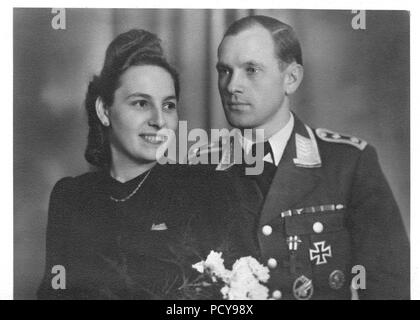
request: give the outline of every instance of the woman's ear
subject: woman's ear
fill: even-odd
[[[97,115],[102,124],[107,127],[110,125],[109,114],[109,112],[103,101],[101,97],[99,97],[96,99],[95,106]]]
[[[301,83],[303,79],[304,69],[303,71],[303,66],[295,62],[294,62],[287,66],[287,67],[285,71],[285,93],[286,95],[290,95],[292,94],[297,90]]]

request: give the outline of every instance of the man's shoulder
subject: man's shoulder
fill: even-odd
[[[346,164],[352,167],[361,161],[366,165],[377,165],[377,156],[376,149],[366,141],[358,137],[348,134],[346,134],[323,128],[314,129],[314,130],[323,166],[328,166],[331,164],[339,165],[341,167],[347,167]]]
[[[369,145],[366,141],[355,136],[350,135],[341,133],[331,130],[323,128],[318,128],[314,130],[316,134],[318,142],[321,141],[321,144],[331,148],[335,148],[337,146],[341,146],[338,148],[347,149],[353,151],[357,150],[362,151]]]

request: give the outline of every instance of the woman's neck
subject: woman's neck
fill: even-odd
[[[156,165],[156,161],[142,164],[138,164],[130,166],[124,165],[126,166],[119,166],[118,164],[112,163],[110,169],[110,175],[115,179],[120,182],[125,182],[130,180],[136,177],[150,169]]]

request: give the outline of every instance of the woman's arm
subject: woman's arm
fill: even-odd
[[[43,279],[37,293],[38,299],[67,299],[71,298],[68,293],[67,288],[67,281],[65,271],[67,265],[66,256],[66,241],[68,232],[68,228],[71,215],[71,201],[74,195],[71,191],[72,182],[73,178],[64,178],[56,183],[51,194],[48,213],[48,219],[46,237],[46,261]]]

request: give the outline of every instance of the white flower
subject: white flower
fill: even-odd
[[[224,260],[222,257],[222,253],[219,253],[212,250],[207,257],[205,261],[201,261],[191,266],[200,273],[208,272],[211,277],[213,282],[217,282],[217,279],[221,279],[226,282],[230,276],[230,271],[225,268],[224,264]]]
[[[260,264],[255,258],[251,257],[246,257],[248,258],[247,260],[250,268],[252,272],[257,278],[260,281],[265,283],[266,282],[267,282],[270,276],[269,275],[269,269],[266,267]]]
[[[263,266],[255,259],[251,257],[242,257],[235,262],[232,268],[231,274],[227,282],[226,281],[227,286],[223,287],[221,291],[223,295],[224,299],[235,300],[239,299],[244,300],[264,300],[268,298],[269,289],[259,282],[266,282],[269,278],[269,272],[268,268]]]
[[[211,270],[213,272],[218,273],[224,270],[225,270],[224,263],[224,259],[220,256],[222,256],[222,253],[219,253],[212,250],[208,256],[207,257],[205,262],[205,266]]]
[[[200,273],[203,273],[204,271],[204,261],[199,261],[201,262],[198,262],[193,265],[192,264],[192,268],[196,270]]]
[[[243,257],[238,260],[234,263],[232,271],[234,272],[232,273],[240,273],[242,278],[246,275],[251,274],[256,277],[259,281],[263,282],[267,282],[269,278],[269,269],[266,267],[260,264],[255,258],[249,256],[247,257]]]
[[[228,278],[230,273],[229,270],[226,270],[224,264],[224,260],[222,257],[222,253],[219,253],[212,250],[208,256],[207,257],[205,262],[204,263],[204,267],[209,271],[211,275],[224,280]],[[215,280],[213,276],[213,281],[215,282],[216,278]]]
[[[269,291],[267,287],[266,287],[260,283],[256,283],[253,287],[249,288],[249,298],[252,300],[264,300],[268,299],[269,295]]]
[[[229,295],[230,288],[228,288],[230,287],[226,285],[219,291],[222,293],[223,297],[223,299],[228,299]]]
[[[237,278],[236,277],[237,281],[231,282],[229,287],[228,284],[220,290],[222,294],[224,299],[233,300],[266,300],[269,296],[269,292],[268,288],[263,285],[255,278],[248,278],[247,281],[240,281],[244,279]]]
[[[262,284],[268,281],[269,277],[269,269],[261,264],[251,256],[239,258],[234,264],[231,270],[227,270],[224,266],[224,260],[222,257],[222,253],[211,251],[205,261],[201,261],[193,265],[193,268],[202,273],[207,272],[211,277],[213,281],[222,280],[225,284],[220,291],[224,299],[233,300],[264,300],[269,298],[269,291],[267,287]]]

